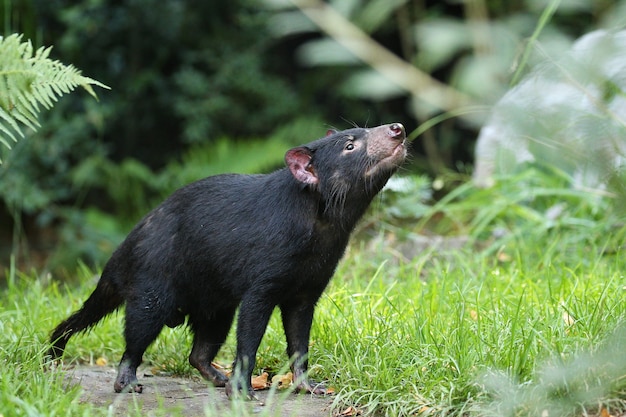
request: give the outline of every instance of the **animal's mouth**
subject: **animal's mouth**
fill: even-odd
[[[392,161],[399,160],[400,163],[404,160],[406,153],[406,145],[405,140],[402,140],[398,145],[394,147],[391,153],[388,157],[382,159],[378,164],[384,163],[387,161]]]
[[[371,138],[368,140],[367,149],[367,153],[373,163],[371,167],[369,167],[365,173],[365,177],[371,177],[374,175],[389,176],[399,167],[404,160],[407,152],[406,139],[406,134],[404,126],[399,123],[392,123],[392,124],[380,126],[370,131]]]
[[[406,140],[405,138],[397,144],[391,151],[389,155],[385,157],[380,160],[366,171],[365,176],[370,177],[381,171],[390,171],[392,172],[400,166],[404,161],[407,151]]]
[[[391,156],[390,154],[389,158],[396,157],[397,155],[402,154],[401,157],[403,160],[406,154],[406,138],[404,138],[393,150]]]

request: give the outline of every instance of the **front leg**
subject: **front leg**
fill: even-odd
[[[250,384],[255,364],[257,351],[269,321],[274,306],[269,299],[258,294],[254,294],[251,296],[243,298],[241,305],[237,325],[237,350],[235,360],[233,366],[233,373],[226,386],[226,393],[229,398],[236,393],[247,393],[248,399],[254,399],[256,398]]]
[[[287,353],[292,361],[293,380],[297,383],[295,390],[320,395],[326,395],[326,387],[309,379],[307,375],[308,363],[308,349],[310,333],[314,313],[315,303],[307,302],[306,303],[290,304],[284,304],[280,306],[282,315],[282,319],[287,342]]]

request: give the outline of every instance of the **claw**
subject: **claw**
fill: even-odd
[[[304,392],[316,395],[322,396],[327,394],[327,389],[325,385],[321,383],[318,383],[312,380],[306,379],[297,384],[296,389],[297,392]]]
[[[118,384],[117,380],[115,384],[114,383],[114,388],[115,392],[120,393],[124,392],[127,393],[142,393],[143,391],[143,385],[137,382],[124,385]]]
[[[243,397],[243,387],[233,387],[232,381],[228,381],[230,382],[226,383],[225,390],[226,394],[229,399],[234,399],[238,397]],[[247,394],[244,398],[250,401],[258,401],[258,399],[251,388],[248,388]]]

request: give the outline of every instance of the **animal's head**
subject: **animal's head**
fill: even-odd
[[[375,195],[381,190],[391,176],[403,162],[406,156],[406,136],[404,127],[399,122],[372,128],[355,128],[342,131],[329,131],[326,137],[288,151],[285,156],[285,160],[294,178],[306,187],[320,194],[328,209],[341,210],[350,205],[358,206],[360,211],[364,209]]]

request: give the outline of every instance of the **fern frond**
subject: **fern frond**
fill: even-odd
[[[10,148],[11,141],[15,142],[24,135],[21,129],[20,124],[35,130],[40,126],[37,117],[40,111],[40,105],[49,110],[61,96],[74,90],[77,86],[81,86],[91,95],[97,99],[92,84],[109,90],[109,87],[93,79],[81,75],[81,71],[74,67],[49,58],[51,47],[44,47],[34,50],[30,41],[22,42],[22,35],[14,34],[7,37],[0,37],[0,143]]]

